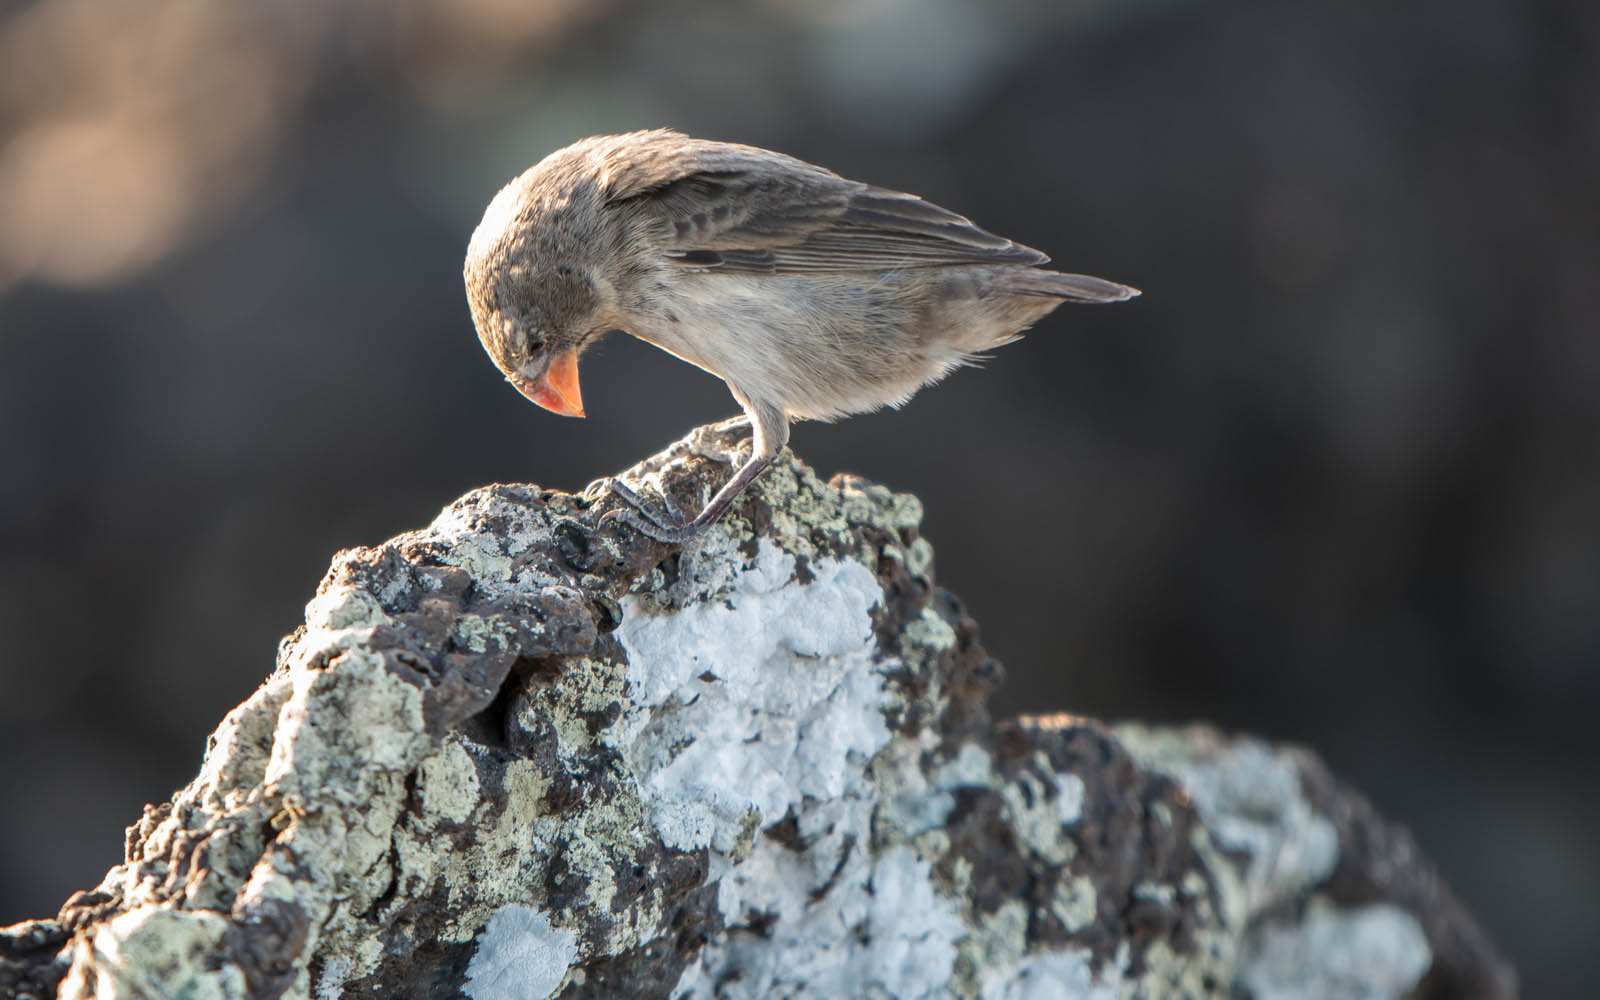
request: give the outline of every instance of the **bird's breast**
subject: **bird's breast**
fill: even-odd
[[[921,386],[961,362],[961,354],[940,348],[921,335],[917,318],[923,312],[908,298],[906,282],[899,274],[759,275],[684,272],[664,282],[635,306],[628,330],[636,336],[724,379],[746,398],[768,402],[797,418],[828,419],[902,402]]]

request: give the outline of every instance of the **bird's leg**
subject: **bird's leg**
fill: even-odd
[[[605,512],[600,523],[615,519],[627,524],[648,537],[670,544],[685,544],[697,538],[723,515],[745,488],[773,463],[788,438],[787,416],[777,408],[753,405],[740,398],[750,416],[754,430],[751,456],[711,499],[694,519],[687,522],[666,489],[662,489],[665,514],[654,510],[637,492],[615,479],[608,481],[610,487],[628,506]]]

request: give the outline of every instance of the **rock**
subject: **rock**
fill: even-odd
[[[12,996],[121,997],[729,997],[1513,997],[1515,977],[1403,831],[1387,824],[1307,753],[1197,728],[1112,727],[1069,715],[991,722],[983,698],[1002,678],[956,598],[935,587],[917,499],[844,475],[826,483],[787,452],[691,555],[597,520],[614,499],[495,485],[460,498],[424,530],[338,555],[268,680],[217,727],[196,780],[129,828],[125,861],[50,918],[0,930],[0,987]],[[691,510],[728,472],[718,461],[742,436],[733,422],[703,429],[625,475],[668,488]]]

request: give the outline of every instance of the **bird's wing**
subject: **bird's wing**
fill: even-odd
[[[693,140],[667,132],[658,144],[621,146],[605,165],[604,182],[609,204],[642,218],[647,236],[668,257],[686,267],[755,273],[834,272],[966,264],[1041,264],[1048,260],[1045,254],[982,230],[967,219],[915,196],[851,181],[803,161],[751,147]]]

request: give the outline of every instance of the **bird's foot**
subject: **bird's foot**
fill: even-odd
[[[647,537],[668,544],[683,545],[699,535],[701,527],[696,522],[687,520],[668,489],[661,488],[662,506],[658,509],[637,492],[619,479],[612,478],[605,482],[605,488],[619,497],[627,505],[605,512],[600,519],[601,526],[614,520],[628,525]]]

